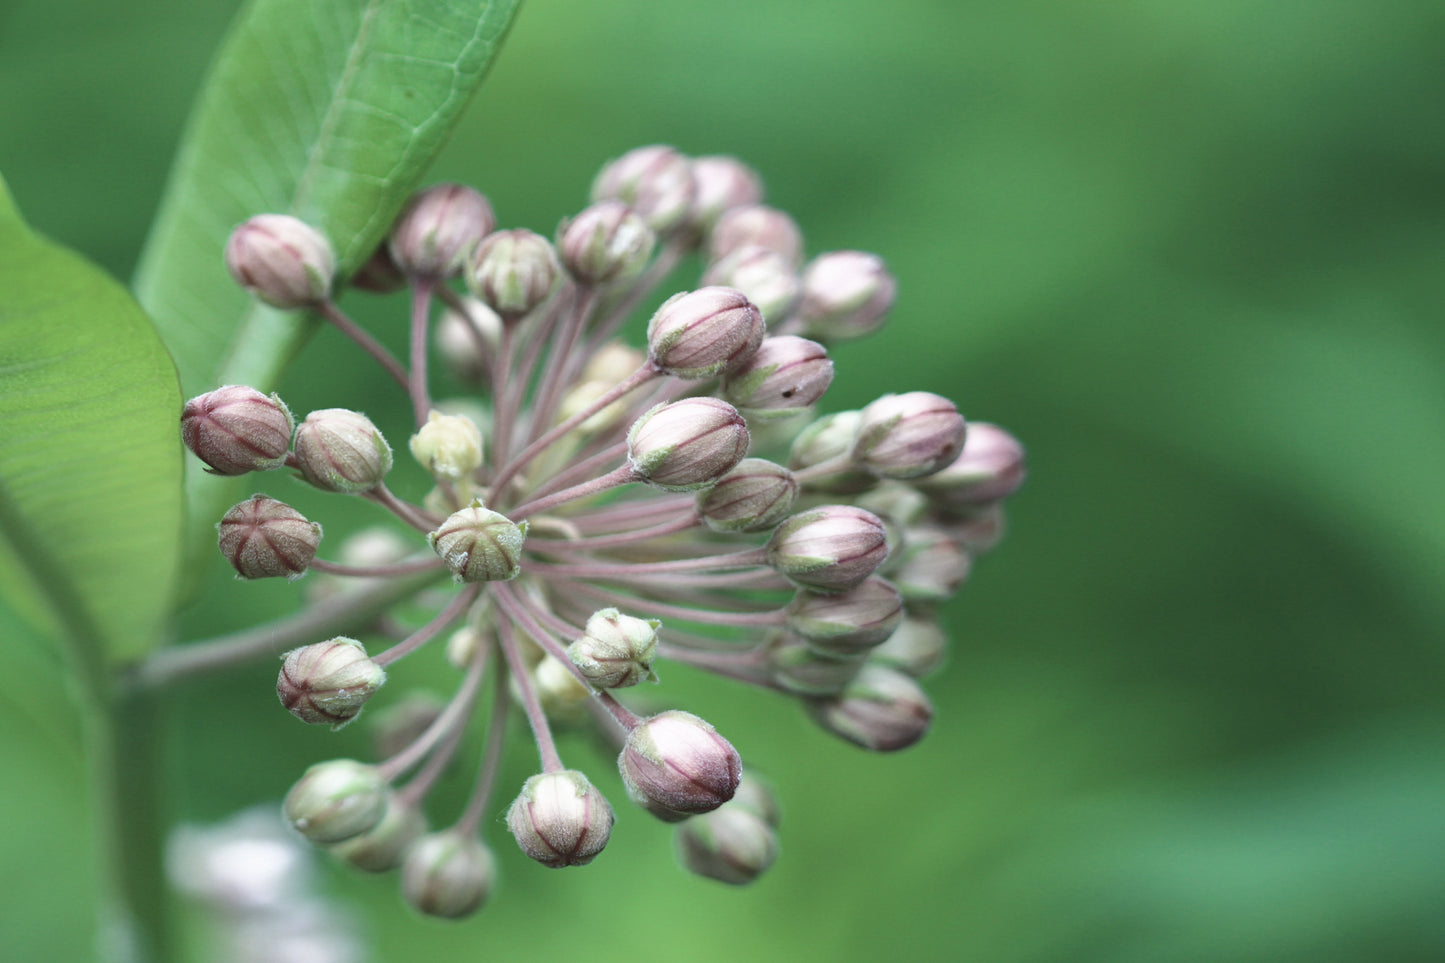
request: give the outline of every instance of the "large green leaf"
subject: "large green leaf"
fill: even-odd
[[[230,230],[251,215],[264,212],[291,213],[323,229],[336,247],[342,275],[352,272],[371,253],[478,87],[521,0],[253,0],[234,25],[196,107],[136,279],[136,293],[154,318],[178,365],[183,388],[189,396],[229,382],[269,389],[317,323],[310,315],[277,311],[256,303],[238,289],[223,268],[222,251]],[[187,511],[194,537],[207,530],[238,490],[201,474],[192,463],[187,485]]]
[[[143,312],[120,285],[80,257],[33,234],[22,221],[0,181],[0,593],[20,614],[73,643],[84,664],[96,665],[100,649],[115,658],[131,658],[155,646],[169,604],[178,555],[181,466],[177,420],[180,402],[174,367]]]

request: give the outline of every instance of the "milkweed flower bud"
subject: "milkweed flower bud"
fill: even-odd
[[[382,294],[399,290],[406,285],[406,277],[391,256],[387,245],[384,241],[351,277],[349,282],[352,287],[373,293]]]
[[[831,505],[798,513],[788,518],[775,529],[766,547],[768,565],[798,585],[824,592],[838,592],[854,587],[874,572],[888,556],[887,535],[883,522],[870,512],[849,505]]]
[[[313,485],[324,490],[343,493],[357,493],[370,490],[381,484],[394,463],[391,448],[375,425],[362,413],[334,407],[311,412],[296,430],[294,448],[297,464],[304,478]]]
[[[947,648],[947,637],[935,621],[915,616],[906,616],[900,625],[888,638],[869,653],[869,661],[890,667],[916,678],[922,678],[937,670],[943,664]]]
[[[583,636],[572,643],[568,649],[569,659],[598,690],[634,686],[645,679],[656,681],[651,666],[656,656],[659,620],[643,619],[623,614],[617,608],[604,608],[595,612],[588,618]]]
[[[545,237],[525,229],[492,232],[480,242],[467,265],[465,279],[467,286],[475,296],[493,308],[501,317],[511,320],[519,319],[544,302],[556,287],[561,275],[561,267],[552,244]]]
[[[881,259],[873,254],[857,251],[836,251],[819,255],[804,268],[801,278],[801,297],[798,313],[807,334],[830,341],[856,339],[872,333],[881,327],[896,297],[896,281]]]
[[[723,392],[728,400],[756,417],[771,418],[787,416],[818,401],[832,382],[834,370],[833,362],[822,345],[800,337],[785,335],[765,338],[752,356],[724,375]]]
[[[314,558],[322,536],[321,526],[308,520],[290,506],[264,495],[258,494],[230,508],[218,525],[218,545],[221,553],[236,570],[239,578],[252,579],[275,577],[296,578],[304,574]]]
[[[276,394],[266,395],[248,386],[228,385],[190,399],[184,407],[181,419],[182,438],[185,445],[208,466],[208,470],[219,475],[236,475],[279,468],[283,465],[289,452],[294,423],[290,412]]]
[[[435,327],[434,342],[447,368],[458,380],[475,384],[485,384],[491,380],[493,359],[499,347],[503,325],[501,317],[489,306],[479,299],[464,295],[459,298],[466,315],[449,307],[439,314]]]
[[[575,674],[561,661],[549,655],[544,657],[533,670],[533,682],[540,702],[549,716],[571,722],[579,720],[583,716],[586,706],[594,695],[594,691],[578,680]]]
[[[793,264],[782,254],[761,246],[749,245],[731,251],[708,267],[701,280],[704,285],[719,285],[735,288],[743,292],[758,308],[765,319],[779,320],[784,317],[797,300],[800,292],[799,281]]]
[[[947,532],[933,527],[908,528],[904,535],[904,544],[889,575],[909,602],[934,602],[946,600],[956,594],[970,572],[972,560],[960,543]]]
[[[328,844],[341,842],[373,829],[384,817],[388,795],[387,785],[378,768],[348,759],[338,759],[318,763],[309,767],[283,800],[283,812],[292,826],[314,843]]]
[[[677,821],[690,815],[711,811],[733,797],[740,779],[741,761],[735,749],[704,720],[682,710],[669,710],[642,721],[629,734],[619,760],[619,768],[630,799],[664,820]]]
[[[612,807],[581,771],[566,770],[531,776],[507,812],[508,827],[523,853],[550,868],[586,865],[607,845],[615,818]]]
[[[756,351],[764,336],[764,322],[761,314],[742,292],[727,287],[707,287],[675,294],[662,304],[650,320],[647,333],[650,361],[656,369],[680,378],[698,380],[712,377],[729,368],[742,363]]]
[[[777,252],[793,267],[801,263],[803,247],[802,233],[793,219],[782,211],[760,204],[752,204],[732,208],[719,217],[711,232],[708,245],[710,260],[715,262],[730,253],[743,247],[755,245]]]
[[[697,496],[697,510],[707,527],[716,532],[758,531],[771,528],[784,518],[792,508],[798,492],[798,484],[790,470],[764,459],[745,458],[718,479],[712,487],[700,491]]]
[[[865,749],[884,752],[904,749],[920,740],[930,725],[933,711],[931,703],[918,683],[909,676],[880,664],[869,663],[864,665],[856,678],[840,695],[807,701],[806,706],[811,717],[826,730]]]
[[[434,478],[454,480],[468,476],[482,464],[482,436],[476,423],[464,415],[450,415],[434,410],[429,413],[428,420],[410,440],[409,447],[414,457]]]
[[[976,556],[992,550],[1003,537],[1006,527],[1005,515],[1002,502],[993,502],[956,514],[949,512],[946,517],[947,529],[966,551]]]
[[[495,882],[495,856],[477,837],[454,829],[426,835],[415,841],[406,854],[401,869],[401,887],[404,899],[415,909],[426,915],[449,919],[464,918],[479,909],[490,894]]]
[[[698,397],[660,404],[647,411],[631,426],[627,440],[629,461],[638,479],[665,491],[687,491],[702,488],[712,483],[740,462],[748,450],[749,438],[745,420],[733,406],[714,398]]]
[[[584,284],[598,285],[629,278],[641,271],[651,256],[656,240],[655,234],[636,213],[620,201],[605,201],[586,208],[573,219],[562,222],[557,248],[560,259],[572,277]]]
[[[327,641],[290,650],[282,657],[283,665],[278,675],[277,692],[281,703],[296,717],[310,724],[329,724],[338,729],[352,720],[386,679],[385,670],[370,659],[360,641],[345,637],[337,637]]]
[[[969,422],[964,444],[956,459],[937,472],[915,481],[919,488],[938,501],[948,505],[981,505],[1009,496],[1020,487],[1025,477],[1024,448],[1012,434],[992,423]]]
[[[896,479],[910,479],[925,476],[941,469],[956,459],[965,444],[966,423],[954,404],[947,399],[929,392],[917,391],[885,395],[864,407],[852,451],[853,459],[858,466],[878,476]]]
[[[501,514],[483,507],[479,501],[474,501],[471,506],[457,511],[447,518],[438,529],[427,535],[428,543],[444,561],[458,583],[511,580],[519,574],[522,548],[528,526],[525,521],[518,525]]]
[[[803,639],[817,652],[832,655],[860,655],[883,642],[895,631],[904,619],[903,596],[891,583],[875,576],[866,579],[852,588],[838,594],[822,594],[805,589],[799,591],[786,608],[786,625]]]
[[[734,157],[722,155],[695,157],[692,162],[692,171],[695,188],[693,208],[689,216],[689,223],[700,230],[710,229],[724,212],[736,207],[761,203],[764,193],[762,180],[755,170]]]
[[[807,426],[794,438],[790,448],[787,466],[795,472],[843,458],[851,451],[862,416],[860,411],[843,411],[821,417]],[[876,477],[860,470],[843,469],[821,477],[810,479],[806,487],[813,490],[844,494],[856,494],[877,485]]]
[[[776,832],[770,824],[753,811],[730,802],[711,812],[692,817],[679,825],[676,837],[677,852],[682,865],[694,874],[732,885],[745,885],[754,881],[775,862],[779,848]]]
[[[252,217],[234,230],[228,239],[224,256],[227,267],[233,279],[255,297],[276,308],[295,309],[316,305],[328,296],[335,272],[335,258],[329,241],[317,230],[294,217],[277,214],[263,214]]]
[[[402,801],[395,793],[387,792],[384,815],[372,829],[330,847],[332,853],[353,866],[366,872],[381,873],[397,868],[411,845],[426,832],[426,818],[419,809]]]
[[[488,199],[475,189],[459,184],[443,183],[423,190],[413,195],[392,228],[388,248],[395,263],[408,275],[436,279],[457,277],[479,242],[495,228],[496,219]]]
[[[726,805],[730,808],[744,809],[754,814],[768,825],[775,828],[779,825],[781,813],[778,801],[770,783],[754,770],[744,770],[733,799]]]
[[[666,233],[681,225],[693,209],[695,194],[692,161],[670,146],[653,145],[634,149],[605,165],[592,185],[591,198],[593,202],[613,200],[625,202],[658,234]]]
[[[779,632],[770,638],[764,649],[765,662],[773,681],[786,690],[799,695],[814,696],[833,695],[842,692],[859,672],[863,664],[863,656],[853,654],[828,654],[817,651],[802,637],[790,632]]]

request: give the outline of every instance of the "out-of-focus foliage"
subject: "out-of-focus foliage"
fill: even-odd
[[[1407,0],[1181,3],[736,2],[551,0],[525,6],[494,72],[432,177],[466,180],[489,192],[504,225],[547,229],[580,206],[597,165],[642,142],[741,155],[767,176],[771,200],[796,215],[813,251],[852,246],[881,252],[901,279],[900,303],[884,336],[839,349],[830,407],[855,406],[886,390],[922,388],[953,396],[968,416],[1004,423],[1030,445],[1032,478],[1011,506],[1011,533],[950,612],[955,648],[950,667],[931,682],[939,720],[923,744],[897,757],[868,757],[813,730],[789,704],[665,670],[661,690],[709,717],[781,790],[783,856],[769,876],[743,892],[688,878],[673,866],[669,830],[622,806],[610,849],[586,869],[554,874],[527,863],[493,824],[504,879],[493,903],[473,921],[445,929],[407,916],[387,882],[337,872],[327,885],[356,904],[378,961],[432,955],[588,953],[596,958],[1056,961],[1439,959],[1442,955],[1445,623],[1445,502],[1436,493],[1445,458],[1445,234],[1444,9]],[[0,166],[33,225],[126,276],[132,268],[192,91],[224,26],[225,4],[11,1],[0,16]],[[172,800],[178,818],[209,820],[280,794],[309,761],[363,750],[365,731],[303,732],[271,701],[269,664],[179,695]],[[375,378],[349,346],[326,331],[306,348],[282,394],[297,411],[337,405],[377,409]],[[293,603],[295,587],[235,585],[218,567],[203,609],[187,615],[188,635],[235,626]],[[17,958],[54,958],[45,940],[76,920],[48,901],[6,930]],[[74,847],[74,822],[35,823],[33,792],[10,780],[0,811]],[[296,487],[277,493],[340,532],[366,515]],[[610,759],[577,741],[562,750],[620,804]],[[520,743],[502,782],[515,788],[535,766]],[[43,785],[82,788],[72,756]],[[437,815],[466,792],[464,771],[445,785]],[[3,758],[20,753],[7,701]],[[400,308],[370,315],[395,320],[383,338],[401,345]],[[6,861],[30,858],[12,841],[0,845]],[[382,430],[404,437],[405,414]]]

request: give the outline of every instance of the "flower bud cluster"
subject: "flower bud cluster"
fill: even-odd
[[[874,752],[904,750],[926,734],[934,711],[920,683],[947,659],[940,611],[1003,532],[1002,503],[1024,480],[1023,447],[1002,427],[965,420],[952,400],[924,390],[887,394],[856,410],[817,414],[836,372],[828,346],[879,331],[895,299],[896,281],[878,256],[851,250],[807,256],[802,231],[787,213],[766,203],[757,173],[731,157],[694,158],[657,144],[626,153],[596,175],[588,205],[547,237],[498,224],[486,197],[464,185],[440,184],[411,199],[382,247],[352,280],[357,291],[412,286],[410,358],[400,363],[329,300],[335,272],[317,232],[289,219],[258,218],[239,229],[226,254],[238,281],[275,305],[314,308],[384,367],[414,414],[410,469],[391,491],[392,449],[368,417],[342,408],[312,411],[297,426],[280,398],[246,386],[225,386],[186,403],[183,441],[218,476],[288,468],[317,490],[358,496],[394,517],[387,551],[317,559],[321,527],[265,494],[236,505],[220,523],[220,549],[242,578],[295,577],[312,568],[359,586],[355,593],[317,593],[318,604],[387,610],[357,633],[388,645],[370,656],[360,640],[341,635],[287,652],[276,688],[282,703],[303,721],[339,726],[354,718],[403,659],[439,637],[459,678],[449,699],[407,697],[372,715],[380,730],[377,762],[338,759],[311,767],[287,796],[283,809],[298,832],[364,871],[398,870],[403,898],[421,913],[454,919],[477,910],[495,885],[495,860],[483,837],[498,815],[492,799],[507,727],[530,728],[542,767],[513,792],[504,821],[521,852],[550,869],[585,865],[601,854],[618,816],[603,791],[677,827],[677,854],[688,871],[734,885],[753,881],[778,856],[777,804],[731,742],[707,721],[681,708],[643,707],[637,683],[658,680],[654,663],[666,659],[791,697],[822,731]],[[477,788],[454,822],[429,830],[428,796],[486,703],[492,705]],[[551,728],[587,725],[601,718],[600,733],[616,743],[618,777],[593,778],[562,761]],[[655,285],[694,251],[705,265],[698,285],[662,300]],[[471,395],[432,403],[427,345]],[[634,307],[661,300],[638,347],[617,337]]]

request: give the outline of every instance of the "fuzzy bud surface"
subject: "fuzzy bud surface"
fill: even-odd
[[[800,590],[786,608],[786,623],[791,630],[805,639],[810,647],[821,653],[835,655],[861,655],[886,640],[904,619],[903,598],[897,589],[886,580],[874,576],[841,593],[823,594],[807,590]]]
[[[758,348],[763,339],[764,325],[762,314],[741,291],[725,287],[705,287],[671,296],[653,315],[648,327],[649,360],[656,369],[677,377],[695,380],[709,378],[746,361]]]
[[[444,561],[458,583],[511,580],[521,573],[520,561],[527,528],[526,521],[519,525],[499,513],[485,508],[475,500],[470,507],[457,511],[447,518],[438,529],[427,535],[428,543]]]
[[[477,424],[465,415],[450,415],[434,410],[429,413],[428,420],[412,437],[409,444],[412,455],[434,478],[456,480],[468,476],[482,464],[482,436]]]
[[[568,648],[569,659],[594,687],[603,689],[633,686],[646,679],[656,680],[651,665],[656,657],[659,621],[654,619],[642,619],[624,614],[615,608],[604,608],[593,613],[587,620],[584,636],[574,641]]]
[[[832,505],[794,514],[777,527],[767,545],[768,564],[800,586],[826,592],[839,592],[853,587],[867,578],[882,564],[888,555],[887,534],[883,522],[870,512],[848,505]]]
[[[242,579],[277,577],[295,579],[303,575],[314,558],[322,536],[321,526],[308,520],[293,508],[267,496],[258,494],[230,508],[218,524],[218,548]]]
[[[663,145],[652,145],[634,149],[605,165],[593,183],[591,197],[594,202],[613,200],[626,203],[657,233],[664,234],[680,226],[694,207],[695,187],[691,160],[674,148]]]
[[[728,400],[755,416],[780,417],[794,413],[818,402],[833,380],[834,366],[824,347],[816,342],[790,335],[765,338],[756,352],[724,377],[723,388]]]
[[[619,768],[630,799],[662,818],[672,821],[715,809],[733,797],[740,779],[741,761],[737,752],[712,726],[695,715],[679,710],[668,710],[643,721],[630,732],[619,760]]]
[[[787,515],[797,497],[799,486],[791,471],[765,459],[745,458],[718,479],[713,486],[697,493],[697,509],[705,524],[712,530],[718,532],[760,531],[773,527]]]
[[[277,214],[263,214],[252,217],[233,231],[228,240],[224,254],[227,267],[234,280],[252,295],[272,306],[283,309],[296,309],[316,305],[328,296],[335,271],[335,258],[329,241],[319,231],[294,217]]]
[[[420,191],[411,198],[393,227],[389,242],[389,250],[395,263],[405,273],[413,276],[436,279],[457,277],[479,242],[495,228],[496,219],[488,199],[475,189],[459,184],[443,183]]]
[[[749,437],[745,420],[733,406],[714,398],[698,397],[657,405],[632,424],[627,440],[629,461],[639,479],[665,491],[691,491],[710,485],[740,462],[748,451]]]
[[[228,385],[190,399],[184,407],[181,419],[182,440],[188,449],[204,462],[212,473],[230,476],[282,468],[289,452],[294,423],[290,412],[276,394],[266,395],[248,386]]]
[[[836,251],[819,255],[804,268],[801,279],[801,300],[798,311],[806,333],[831,341],[856,339],[872,333],[882,326],[896,296],[896,281],[881,259],[874,254],[857,251]]]
[[[523,853],[550,868],[586,865],[607,845],[615,818],[611,805],[583,774],[573,769],[531,776],[507,812],[508,827]]]
[[[470,291],[504,318],[510,320],[519,319],[546,300],[556,287],[561,275],[561,267],[553,246],[545,237],[525,229],[492,232],[480,242],[468,263],[464,278]]]
[[[345,637],[337,637],[327,641],[290,650],[282,657],[283,664],[278,676],[277,691],[281,703],[296,717],[309,724],[328,724],[339,729],[358,715],[367,701],[386,680],[385,670],[370,659],[360,641]]]
[[[912,677],[883,665],[870,663],[865,665],[851,684],[840,694],[834,697],[811,700],[806,704],[809,714],[824,729],[865,749],[882,752],[902,750],[918,742],[928,730],[934,710],[926,694]]]
[[[877,476],[896,479],[910,479],[929,475],[945,467],[956,459],[964,446],[967,426],[963,417],[951,401],[930,392],[916,391],[882,396],[863,409],[851,455],[858,466]]]
[[[313,485],[327,491],[343,493],[357,493],[370,490],[381,484],[394,463],[391,448],[375,425],[364,414],[346,409],[335,408],[312,411],[297,429],[294,446],[297,463],[304,478]]]
[[[338,843],[369,831],[379,823],[385,814],[388,795],[386,784],[377,767],[345,758],[318,763],[310,767],[290,790],[283,803],[283,812],[294,828],[313,842],[324,844]]]
[[[641,271],[651,256],[656,240],[655,234],[640,217],[620,201],[604,201],[585,209],[574,218],[562,224],[557,248],[560,259],[572,277],[585,284],[599,285],[629,278]]]

